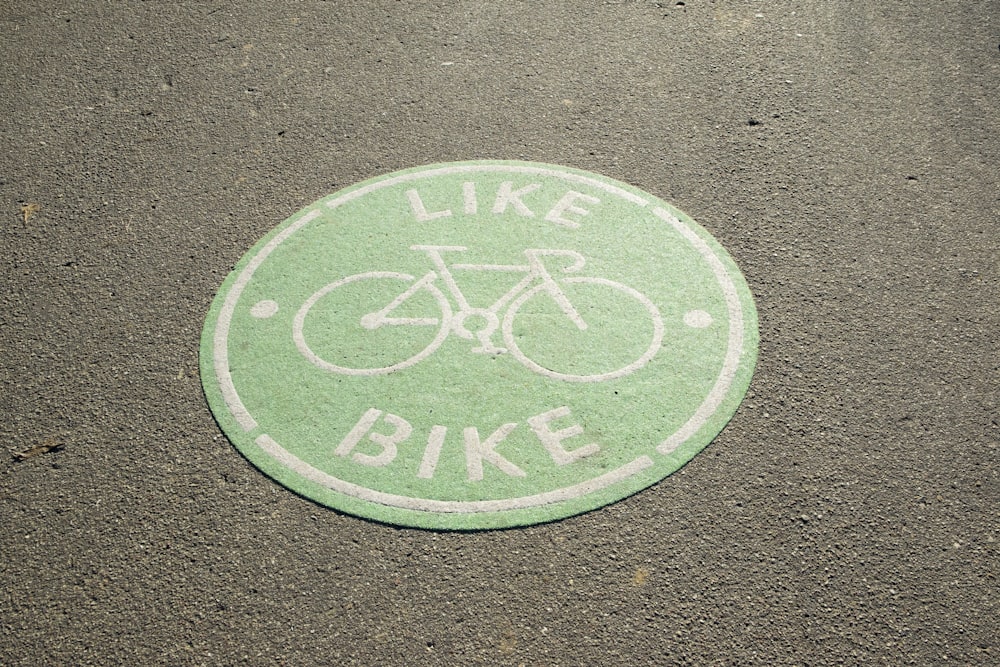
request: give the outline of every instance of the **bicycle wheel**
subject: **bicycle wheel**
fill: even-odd
[[[663,322],[657,307],[647,297],[631,287],[607,279],[588,277],[571,277],[559,281],[560,288],[586,324],[582,328],[568,317],[549,292],[545,284],[538,285],[519,296],[507,310],[502,326],[504,339],[510,353],[527,368],[546,377],[574,382],[599,382],[629,375],[646,365],[660,349],[664,332]]]
[[[369,272],[350,276],[326,285],[310,296],[298,311],[293,321],[293,339],[298,349],[312,364],[326,371],[349,375],[370,376],[391,373],[411,366],[426,358],[438,348],[449,334],[452,315],[450,304],[438,288],[426,277],[418,285],[412,275],[394,272]],[[393,303],[392,317],[371,318]]]

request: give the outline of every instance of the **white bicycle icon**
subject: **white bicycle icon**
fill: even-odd
[[[378,271],[355,274],[325,285],[309,297],[295,315],[293,322],[293,339],[299,351],[314,365],[324,370],[345,375],[368,376],[387,374],[415,365],[430,356],[452,334],[478,343],[470,352],[487,355],[509,354],[531,371],[550,378],[574,382],[598,382],[626,376],[645,366],[657,353],[662,343],[664,327],[659,311],[651,300],[633,288],[617,282],[597,277],[573,276],[554,279],[543,263],[543,258],[563,258],[571,261],[559,270],[567,275],[579,272],[587,262],[580,253],[570,250],[528,249],[523,251],[528,263],[524,265],[454,264],[447,266],[441,254],[468,250],[463,246],[414,245],[409,249],[426,253],[435,267],[419,278],[400,272]],[[579,292],[579,286],[598,286],[611,289],[625,299],[639,303],[652,322],[641,330],[651,331],[652,338],[643,353],[623,366],[608,371],[591,374],[558,371],[537,363],[523,353],[515,334],[515,322],[524,305],[536,297],[548,297],[580,332],[589,330],[588,323],[567,296],[566,290]],[[368,368],[356,368],[332,363],[320,357],[306,341],[304,330],[307,317],[319,301],[336,290],[385,282],[405,283],[406,287],[385,306],[361,316],[353,335],[359,336],[388,327],[412,328],[413,332],[436,328],[436,332],[428,345],[415,354],[404,352],[406,358],[395,363]],[[472,307],[455,280],[452,270],[467,271],[524,273],[523,277],[508,291],[487,308]],[[440,312],[426,313],[428,317],[414,317],[403,311],[406,304],[422,293],[430,293]],[[458,305],[455,310],[439,286],[440,282]],[[504,347],[495,345],[492,338],[499,329]],[[481,324],[472,331],[467,324],[476,320]]]

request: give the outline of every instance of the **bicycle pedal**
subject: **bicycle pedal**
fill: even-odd
[[[507,348],[491,347],[488,348],[484,347],[476,347],[472,348],[471,352],[479,354],[488,354],[497,356],[508,352]]]

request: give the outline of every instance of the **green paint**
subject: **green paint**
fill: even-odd
[[[206,320],[201,349],[203,385],[216,419],[235,446],[262,471],[296,492],[338,510],[394,524],[441,529],[484,529],[539,523],[588,511],[635,493],[675,471],[707,445],[734,414],[749,384],[756,356],[758,323],[751,295],[733,260],[705,230],[677,209],[635,188],[594,174],[550,165],[515,162],[470,162],[426,166],[379,177],[330,196],[293,215],[248,252],[225,281]]]

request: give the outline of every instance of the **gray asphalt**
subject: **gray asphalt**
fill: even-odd
[[[639,1],[535,2],[108,2],[8,0],[0,3],[0,164],[2,441],[11,454],[0,459],[0,663],[10,665],[94,664],[489,665],[1000,665],[997,565],[1000,354],[998,347],[1000,2]],[[482,158],[535,160],[590,170],[633,184],[682,208],[716,236],[742,266],[762,320],[760,359],[746,402],[716,441],[679,472],[631,498],[579,517],[523,529],[463,534],[393,528],[325,510],[271,482],[230,446],[211,416],[197,377],[197,350],[205,313],[224,276],[253,243],[287,216],[326,194],[369,177],[424,163]]]

